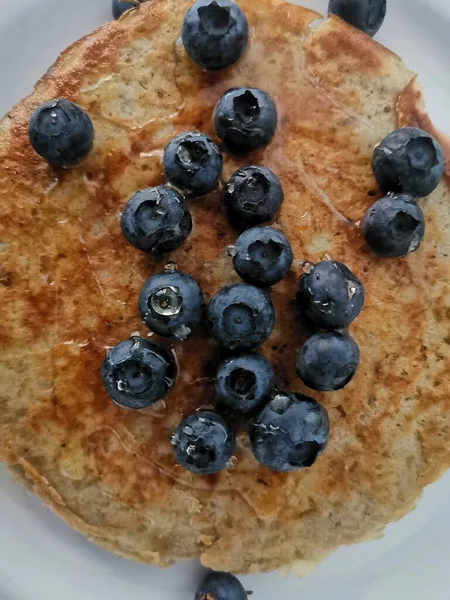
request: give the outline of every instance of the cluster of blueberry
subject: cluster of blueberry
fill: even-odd
[[[266,341],[274,328],[275,314],[271,300],[265,289],[280,281],[291,268],[293,257],[291,246],[285,236],[275,229],[262,225],[273,218],[283,202],[283,190],[276,175],[263,166],[248,166],[236,172],[225,187],[225,201],[232,222],[243,228],[248,227],[228,249],[236,271],[246,283],[225,286],[215,294],[206,308],[203,292],[198,284],[189,274],[177,271],[171,262],[163,272],[150,277],[140,292],[138,306],[142,321],[159,336],[186,340],[205,316],[211,335],[221,346],[235,355],[219,366],[216,378],[216,391],[223,404],[241,413],[250,415],[250,437],[255,456],[265,465],[276,470],[292,470],[312,464],[327,442],[329,426],[326,411],[310,397],[294,394],[279,394],[274,397],[275,377],[272,367],[262,355],[248,352]],[[167,184],[137,192],[126,205],[121,218],[122,231],[128,241],[138,249],[158,255],[172,250],[180,245],[191,231],[192,221],[185,199],[203,196],[216,187],[222,172],[223,162],[219,149],[209,137],[197,132],[185,132],[171,140],[164,151],[163,163]],[[159,400],[173,385],[175,378],[175,363],[167,353],[148,340],[135,337],[119,344],[108,352],[102,366],[103,379],[108,392],[115,402],[128,408],[143,408]],[[214,113],[215,131],[227,149],[246,153],[266,145],[276,132],[277,115],[274,103],[264,92],[250,88],[239,88],[227,92],[218,103]],[[235,436],[229,424],[216,412],[200,411],[184,419],[173,437],[174,452],[179,463],[193,473],[210,474],[225,468],[235,449]],[[265,402],[269,403],[259,416],[254,415]],[[155,379],[154,385],[149,375],[153,370]]]
[[[311,465],[326,445],[330,428],[325,409],[313,399],[301,394],[276,392],[274,370],[264,357],[251,351],[267,340],[274,328],[275,312],[267,289],[281,280],[291,268],[293,256],[289,242],[278,230],[262,225],[273,219],[283,201],[283,190],[275,174],[263,166],[248,166],[237,171],[226,185],[224,199],[232,223],[246,229],[229,249],[234,268],[245,283],[226,286],[217,292],[207,306],[200,285],[189,275],[170,266],[149,279],[140,292],[138,306],[143,323],[160,336],[186,340],[205,316],[212,337],[234,356],[221,363],[215,378],[218,398],[230,408],[248,416],[250,441],[256,459],[275,471],[293,470]],[[362,222],[363,234],[373,252],[384,257],[402,256],[418,248],[424,232],[424,219],[414,200],[433,191],[442,177],[444,161],[441,146],[423,130],[405,127],[386,137],[374,151],[373,170],[381,189],[389,194],[370,207]],[[207,195],[217,186],[224,165],[220,150],[209,137],[197,132],[184,132],[173,139],[164,150],[163,163],[167,184],[137,192],[128,202],[121,216],[121,230],[128,241],[140,250],[160,256],[179,247],[192,230],[192,219],[185,199]],[[321,331],[308,340],[298,355],[297,372],[305,384],[317,391],[340,390],[351,380],[359,364],[359,348],[345,330],[363,308],[364,292],[361,283],[345,265],[329,259],[307,267],[298,284],[297,300],[304,313]],[[102,377],[109,395],[118,405],[139,410],[158,402],[173,386],[177,376],[174,358],[161,347],[146,339],[135,336],[110,349],[102,364]],[[203,68],[216,69],[230,66],[242,55],[249,37],[246,16],[232,0],[197,0],[186,12],[181,35],[188,54]],[[41,104],[29,121],[29,140],[37,152],[55,166],[67,168],[79,163],[91,150],[94,134],[93,124],[84,110],[65,99]],[[224,93],[214,112],[214,129],[225,148],[234,154],[246,154],[268,145],[277,128],[276,105],[266,93],[256,88],[236,88]],[[183,420],[172,439],[177,462],[194,473],[208,474],[225,469],[235,449],[235,436],[230,426],[216,412],[200,411]]]
[[[353,377],[359,365],[360,352],[357,344],[345,330],[358,315],[364,304],[364,288],[357,278],[344,264],[331,260],[325,260],[313,265],[305,265],[307,272],[300,278],[296,297],[303,313],[322,331],[312,336],[300,350],[297,361],[297,373],[306,385],[317,391],[336,391],[346,386]]]
[[[286,237],[272,227],[260,226],[273,218],[283,202],[283,190],[276,175],[263,166],[248,166],[237,171],[226,185],[224,199],[232,222],[242,228],[249,227],[229,249],[235,270],[246,283],[226,286],[217,292],[206,308],[201,288],[189,274],[177,271],[169,264],[165,271],[151,277],[141,289],[138,305],[141,317],[150,329],[162,336],[183,340],[189,337],[204,315],[212,336],[223,348],[235,354],[220,365],[216,377],[216,391],[223,404],[250,417],[250,438],[256,459],[274,470],[291,470],[310,465],[326,445],[329,427],[326,411],[313,399],[297,394],[274,394],[275,376],[271,365],[262,355],[248,352],[261,344],[271,335],[276,315],[271,300],[265,290],[282,279],[290,269],[293,259],[292,249]],[[163,163],[167,185],[138,192],[126,205],[121,218],[122,231],[128,241],[141,250],[158,254],[173,250],[181,244],[193,228],[185,198],[202,197],[216,187],[222,172],[223,162],[219,149],[209,137],[197,132],[185,132],[174,138],[164,150]],[[122,406],[141,408],[157,401],[174,383],[175,363],[152,342],[136,337],[119,344],[109,352],[102,365],[103,380],[111,397]],[[199,0],[189,9],[184,20],[182,38],[188,53],[204,68],[222,68],[236,61],[242,53],[248,38],[248,26],[245,16],[235,3],[228,0]],[[261,90],[252,88],[237,88],[224,93],[214,112],[214,125],[217,136],[228,150],[236,154],[246,154],[263,147],[273,138],[277,124],[276,107],[271,98]],[[194,473],[209,474],[225,468],[235,449],[235,436],[229,424],[216,412],[200,411],[184,419],[173,436],[174,450],[178,463]],[[145,377],[135,378],[136,367],[145,356],[158,369],[158,385],[144,391],[149,382]],[[257,411],[268,401],[266,408],[256,417]],[[141,364],[144,373],[150,365]]]
[[[439,143],[425,131],[411,127],[404,127],[390,134],[375,148],[372,163],[373,172],[381,190],[387,195],[375,202],[367,211],[362,221],[362,233],[372,252],[381,257],[390,258],[401,257],[417,250],[423,238],[425,230],[424,216],[416,202],[418,198],[427,196],[434,191],[443,177],[445,160],[443,151]]]

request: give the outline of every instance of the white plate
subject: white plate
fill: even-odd
[[[0,600],[192,600],[200,569],[198,565],[186,563],[165,570],[125,561],[91,544],[67,526],[0,469]],[[242,578],[246,588],[255,591],[254,600],[290,599],[339,600],[446,600],[450,599],[450,512],[448,506],[450,495],[450,473],[427,490],[416,511],[397,524],[389,526],[384,540],[354,547],[340,549],[312,575],[303,580],[283,579],[276,574]],[[70,43],[110,19],[110,0],[0,0],[0,114],[4,113],[16,102],[32,90],[33,83],[54,61],[58,53]],[[429,112],[437,125],[450,134],[450,0],[388,0],[388,17],[377,39],[401,55],[410,67],[418,71],[425,88]],[[328,0],[303,0],[303,4],[324,12]]]

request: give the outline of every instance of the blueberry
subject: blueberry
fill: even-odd
[[[279,180],[273,172],[267,168],[260,166],[247,166],[235,172],[226,186],[224,199],[232,222],[241,225],[252,226],[261,224],[272,220],[281,207],[284,197],[283,190]]]
[[[136,7],[136,2],[127,2],[124,0],[112,0],[112,11],[114,19],[118,20],[125,12],[131,9]],[[146,0],[139,0],[144,1]]]
[[[168,181],[188,195],[196,197],[204,195],[213,189],[216,185],[222,172],[223,164],[222,156],[217,146],[208,136],[194,132],[185,132],[174,138],[165,149],[163,161],[165,173]]]
[[[238,275],[245,281],[259,287],[269,287],[280,281],[289,271],[293,261],[293,255],[291,247],[285,236],[273,228],[267,227],[255,227],[244,232],[240,235],[235,244],[235,254],[233,258],[233,265]]]
[[[426,132],[420,129],[411,127],[405,127],[395,131],[387,136],[374,150],[372,165],[373,171],[380,188],[386,193],[390,192],[406,194],[415,197],[423,197],[432,193],[437,187],[443,176],[445,162],[443,151],[439,143]]]
[[[182,196],[171,188],[164,186],[159,186],[139,191],[132,197],[125,207],[121,219],[121,226],[123,234],[129,243],[143,251],[158,254],[169,252],[178,248],[192,231],[192,221],[190,213]]]
[[[139,296],[138,308],[142,319],[149,329],[162,336],[186,339],[200,322],[204,312],[204,297],[201,289],[195,279],[183,272],[168,273],[164,272],[150,277],[144,285]]]
[[[304,384],[317,391],[335,391],[341,389],[347,385],[353,377],[359,365],[360,352],[357,344],[346,332],[340,331],[317,333],[307,341],[299,352],[297,363],[297,371]]]
[[[184,18],[182,29],[182,40],[186,51],[193,60],[204,69],[222,69],[235,63],[242,56],[248,41],[248,24],[245,15],[236,3],[230,0],[197,0],[188,10]]]
[[[234,433],[229,425],[218,414],[207,411],[199,411],[184,419],[176,431],[172,439],[172,444],[177,461],[184,468],[194,473],[206,475],[218,472],[225,468],[235,449],[236,442]]]
[[[235,576],[229,573],[221,572],[209,572],[198,589],[194,600],[247,600],[248,598],[247,594],[243,586]]]
[[[373,37],[380,28],[384,21],[386,13],[387,0],[330,0],[329,5],[329,14],[334,14],[356,28],[361,30],[369,35]]]
[[[381,257],[388,258],[402,257],[418,249],[424,236],[425,228],[423,213],[411,197],[403,195],[395,196],[389,195],[375,202],[367,211],[362,221],[362,232],[365,239],[372,252]]]
[[[251,420],[249,429],[251,446],[256,459],[262,464],[274,471],[292,471],[311,466],[326,447],[329,434],[329,419],[326,409],[310,397],[294,393],[278,393],[256,418]]]
[[[37,153],[51,164],[66,168],[75,166],[85,158],[92,148],[94,137],[94,130],[92,122],[88,115],[77,105],[64,99],[47,102],[39,106],[33,113],[29,121],[28,130],[29,139],[32,146]]]
[[[207,321],[212,335],[221,345],[230,350],[247,350],[262,344],[270,335],[274,327],[275,315],[272,303],[268,296],[261,290],[253,286],[245,284],[235,284],[224,287],[213,296],[207,308]]]
[[[176,366],[173,358],[162,348],[146,339],[135,336],[128,340],[123,341],[108,351],[101,367],[101,373],[106,390],[115,403],[123,407],[134,409],[140,409],[150,406],[163,398],[174,384],[176,376]]]
[[[343,264],[333,260],[325,260],[316,264],[311,271],[301,276],[299,280],[297,295],[297,301],[304,312],[316,325],[325,329],[337,329],[347,327],[358,315],[364,306],[364,289],[357,277]]]
[[[269,398],[275,385],[275,376],[271,364],[262,356],[258,354],[248,354],[226,360],[221,363],[217,372],[215,385],[217,394],[224,403],[233,409],[245,413],[251,412]]]
[[[275,105],[269,95],[259,89],[243,87],[229,90],[224,94],[216,107],[214,114],[214,125],[217,136],[225,143],[229,150],[237,154],[243,154],[257,150],[266,146],[274,136],[277,124],[277,113]]]

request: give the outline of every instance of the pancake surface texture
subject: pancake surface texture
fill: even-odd
[[[421,93],[412,74],[398,57],[363,34],[333,17],[314,30],[315,13],[279,0],[240,0],[252,30],[249,47],[238,64],[220,73],[203,73],[187,56],[178,39],[188,0],[154,0],[117,22],[110,23],[70,47],[37,85],[35,91],[0,122],[0,296],[3,313],[0,325],[0,455],[15,475],[76,529],[95,542],[123,556],[164,566],[184,558],[200,558],[205,565],[222,570],[249,572],[284,569],[302,574],[340,545],[378,537],[386,524],[412,510],[424,487],[439,477],[450,464],[450,296],[450,196],[447,177],[432,196],[419,202],[426,216],[427,233],[419,251],[400,260],[381,260],[369,254],[357,224],[379,194],[370,166],[373,146],[398,126],[411,125],[435,131],[421,107]],[[292,300],[303,260],[317,261],[328,254],[347,265],[365,284],[366,307],[349,330],[361,348],[361,365],[355,379],[340,393],[310,394],[326,406],[332,423],[329,446],[313,467],[294,473],[273,473],[259,465],[250,453],[244,428],[238,435],[237,466],[211,477],[194,476],[175,464],[169,438],[184,415],[215,404],[213,376],[219,349],[202,328],[187,342],[174,344],[180,371],[177,385],[161,405],[133,413],[115,406],[102,387],[99,366],[107,348],[137,332],[148,334],[138,317],[137,296],[146,277],[164,268],[128,244],[120,232],[120,210],[136,190],[162,183],[162,149],[175,134],[195,128],[212,136],[212,110],[223,92],[240,84],[263,88],[275,98],[279,113],[279,128],[270,146],[248,159],[236,160],[225,154],[224,182],[243,164],[263,164],[279,175],[286,199],[275,224],[291,241],[296,261],[289,275],[272,291],[277,317],[274,333],[261,350],[274,366],[279,388],[309,393],[295,374],[296,352],[306,337]],[[54,170],[34,153],[27,139],[27,122],[36,105],[59,96],[76,102],[92,116],[96,134],[93,151],[82,165],[68,171]],[[197,279],[207,295],[212,295],[223,285],[238,280],[225,249],[239,234],[230,227],[219,192],[204,199],[189,201],[195,228],[183,246],[168,257]]]

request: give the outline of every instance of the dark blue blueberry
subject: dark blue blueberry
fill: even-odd
[[[233,265],[238,275],[245,281],[259,287],[269,287],[280,281],[290,270],[293,260],[293,253],[289,242],[283,234],[270,227],[255,227],[244,232],[240,235],[235,244]]]
[[[247,350],[260,345],[270,336],[274,326],[275,318],[274,308],[270,299],[263,291],[253,286],[245,284],[235,284],[224,287],[212,297],[207,309],[207,322],[213,336],[221,345],[230,350]]]
[[[226,186],[224,199],[232,222],[238,225],[255,226],[272,220],[281,207],[284,197],[283,190],[279,180],[273,172],[267,168],[260,166],[247,166],[235,172]]]
[[[223,164],[222,156],[216,144],[206,135],[195,132],[184,132],[173,139],[165,149],[163,161],[165,173],[167,180],[188,195],[196,197],[204,195],[213,189],[216,185],[222,172]]]
[[[251,412],[269,398],[275,385],[275,376],[271,364],[262,356],[258,354],[249,354],[225,360],[219,367],[216,377],[216,391],[221,400],[230,407],[243,413]]]
[[[423,197],[432,193],[437,187],[443,176],[445,162],[443,151],[439,143],[426,132],[420,129],[411,127],[405,127],[395,131],[387,136],[374,150],[372,166],[375,177],[382,191],[409,195],[413,197]]]
[[[235,63],[242,55],[246,47],[248,39],[248,24],[245,15],[236,3],[230,0],[197,0],[188,10],[184,18],[182,29],[182,40],[185,48],[190,57],[204,69],[222,69]]]
[[[317,391],[335,391],[341,389],[347,385],[353,377],[359,365],[360,352],[357,343],[345,332],[339,331],[316,334],[307,341],[299,352],[297,363],[297,371],[304,384]]]
[[[327,412],[324,407],[308,396],[294,393],[278,393],[255,419],[250,420],[250,439],[253,452],[259,462],[274,471],[291,471],[311,466],[327,445],[329,433],[329,421]]]
[[[329,5],[329,13],[334,14],[351,25],[373,37],[380,28],[384,21],[386,13],[387,0],[330,0]]]
[[[94,137],[94,130],[92,122],[88,115],[77,105],[64,99],[44,103],[33,112],[28,125],[28,133],[31,145],[38,154],[51,164],[66,168],[74,167],[85,158],[92,148]]]
[[[198,589],[194,600],[248,600],[247,594],[244,588],[238,579],[230,573],[220,572],[209,572]]]
[[[130,200],[125,207],[121,219],[121,226],[123,234],[129,243],[143,251],[158,254],[166,253],[174,250],[182,244],[192,230],[192,221],[190,213],[182,196],[171,188],[164,186],[150,188],[137,192]]]
[[[163,398],[174,384],[176,376],[176,366],[173,358],[162,348],[148,340],[136,336],[120,343],[108,351],[101,367],[101,373],[106,390],[112,399],[120,406],[132,409],[140,409],[150,406]]]
[[[276,130],[277,122],[277,113],[275,105],[269,95],[259,89],[243,87],[229,90],[223,95],[214,112],[214,124],[216,133],[231,152],[238,154],[245,154],[265,147],[272,139]]]
[[[204,297],[201,289],[195,279],[183,272],[163,272],[150,277],[144,285],[139,296],[138,308],[142,319],[149,329],[162,336],[186,340],[201,320],[204,312]]]
[[[136,3],[132,2],[127,2],[124,0],[112,0],[112,11],[114,19],[118,19],[127,11],[131,9],[136,7]],[[146,1],[144,0],[138,0],[141,1]]]
[[[176,431],[172,439],[172,443],[177,462],[186,469],[194,473],[206,475],[218,472],[224,469],[234,452],[236,443],[235,436],[232,429],[218,414],[207,411],[199,411],[184,419]]]
[[[320,327],[327,329],[333,329],[346,328],[358,315],[364,306],[364,290],[360,281],[344,264],[330,260],[325,260],[316,264],[311,270],[300,277],[297,294],[297,301],[302,309],[310,319]]]
[[[402,257],[418,249],[424,236],[425,228],[423,213],[411,197],[402,195],[396,196],[389,195],[375,202],[367,211],[362,221],[362,232],[365,239],[372,252],[381,257],[388,258]]]

